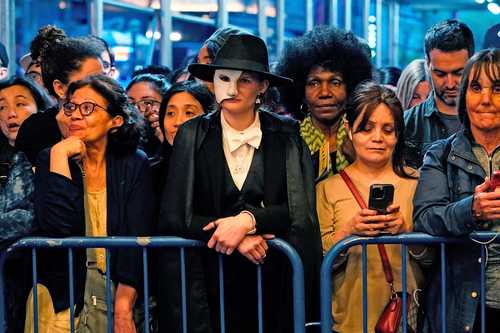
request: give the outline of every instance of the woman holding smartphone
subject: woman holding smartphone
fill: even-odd
[[[348,133],[356,154],[355,161],[343,171],[351,180],[365,202],[373,201],[386,202],[387,206],[378,210],[361,208],[341,175],[335,175],[317,184],[317,208],[320,224],[324,254],[341,239],[352,235],[375,236],[382,234],[396,234],[412,231],[412,201],[417,182],[416,171],[406,168],[403,163],[404,127],[402,107],[394,92],[387,88],[373,83],[365,83],[357,87],[347,107]],[[334,322],[334,332],[361,332],[363,323],[361,319],[362,292],[361,247],[357,246],[348,250],[343,257],[342,264],[335,274],[332,310]],[[367,275],[368,283],[368,331],[373,332],[377,321],[391,297],[391,288],[386,281],[379,253],[376,247],[367,247],[368,263]],[[400,247],[396,245],[385,245],[394,278],[394,289],[401,292],[401,264]],[[408,274],[408,291],[415,289],[417,285],[414,270],[409,269]],[[370,199],[370,187],[374,184],[387,184],[372,191]],[[392,185],[394,190],[393,201],[389,193]],[[385,215],[379,212],[385,208]]]

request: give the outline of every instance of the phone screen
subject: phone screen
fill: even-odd
[[[370,186],[369,204],[369,208],[375,210],[380,214],[387,214],[387,208],[391,205],[393,201],[394,191],[394,186],[391,184],[374,184]]]

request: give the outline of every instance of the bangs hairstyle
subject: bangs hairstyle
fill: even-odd
[[[477,81],[481,73],[483,72],[493,84],[500,84],[500,48],[491,48],[489,49],[482,50],[469,59],[465,66],[461,82],[458,106],[458,111],[459,119],[467,130],[470,130],[470,121],[467,113],[466,104],[466,94],[471,82]]]
[[[41,112],[48,108],[51,104],[50,100],[48,96],[43,89],[31,80],[23,77],[13,76],[8,79],[0,81],[0,90],[2,90],[14,86],[19,85],[24,87],[28,89],[33,97],[35,101],[37,108],[37,112]]]
[[[69,100],[76,90],[83,88],[88,86],[103,97],[108,103],[106,110],[111,117],[120,116],[124,119],[123,124],[115,131],[108,132],[108,147],[111,152],[118,156],[132,152],[136,150],[139,144],[144,125],[142,118],[134,111],[133,107],[130,103],[126,94],[122,87],[114,80],[104,75],[98,75],[89,77],[85,79],[71,83],[67,92],[67,100]]]
[[[184,92],[188,93],[196,99],[201,105],[204,113],[209,113],[215,110],[216,108],[215,102],[213,96],[208,89],[204,84],[193,81],[184,81],[186,82],[177,83],[171,86],[164,96],[159,110],[159,125],[164,136],[166,137],[164,125],[164,121],[169,100],[176,94],[179,93]]]
[[[392,159],[393,169],[395,173],[401,177],[413,179],[415,177],[406,171],[403,157],[404,147],[404,123],[402,106],[394,91],[382,85],[371,82],[368,82],[359,84],[352,96],[349,100],[346,107],[346,115],[348,122],[352,130],[357,117],[362,117],[361,121],[353,134],[364,130],[371,116],[377,107],[381,104],[385,104],[390,111],[393,118],[397,142],[394,148]]]
[[[143,82],[148,84],[152,89],[156,91],[159,95],[164,96],[166,92],[171,86],[167,79],[163,75],[146,73],[145,74],[141,74],[134,76],[128,85],[127,84],[126,91],[128,92],[134,84]]]

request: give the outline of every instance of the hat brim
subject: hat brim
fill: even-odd
[[[208,64],[190,64],[188,67],[188,71],[195,77],[204,81],[213,82],[213,78],[215,70],[220,69],[225,69],[246,71],[258,73],[264,79],[269,81],[270,86],[278,86],[289,85],[293,84],[293,80],[289,78],[277,75],[267,72],[253,70],[249,70],[244,68],[233,67],[224,65],[224,66]]]

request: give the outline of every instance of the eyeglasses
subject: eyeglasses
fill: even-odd
[[[138,101],[131,104],[133,104],[138,108],[141,113],[143,113],[149,110],[156,112],[158,112],[160,107],[161,103],[155,100],[140,100]]]
[[[92,102],[84,102],[80,104],[78,104],[70,102],[67,102],[63,104],[63,111],[66,116],[71,117],[72,113],[78,109],[79,109],[82,116],[88,116],[93,112],[94,112],[96,107],[98,107],[106,111],[107,111],[107,108],[105,108]]]
[[[28,78],[34,81],[37,81],[42,79],[41,74],[37,72],[33,71],[29,72],[28,72],[24,75]]]

